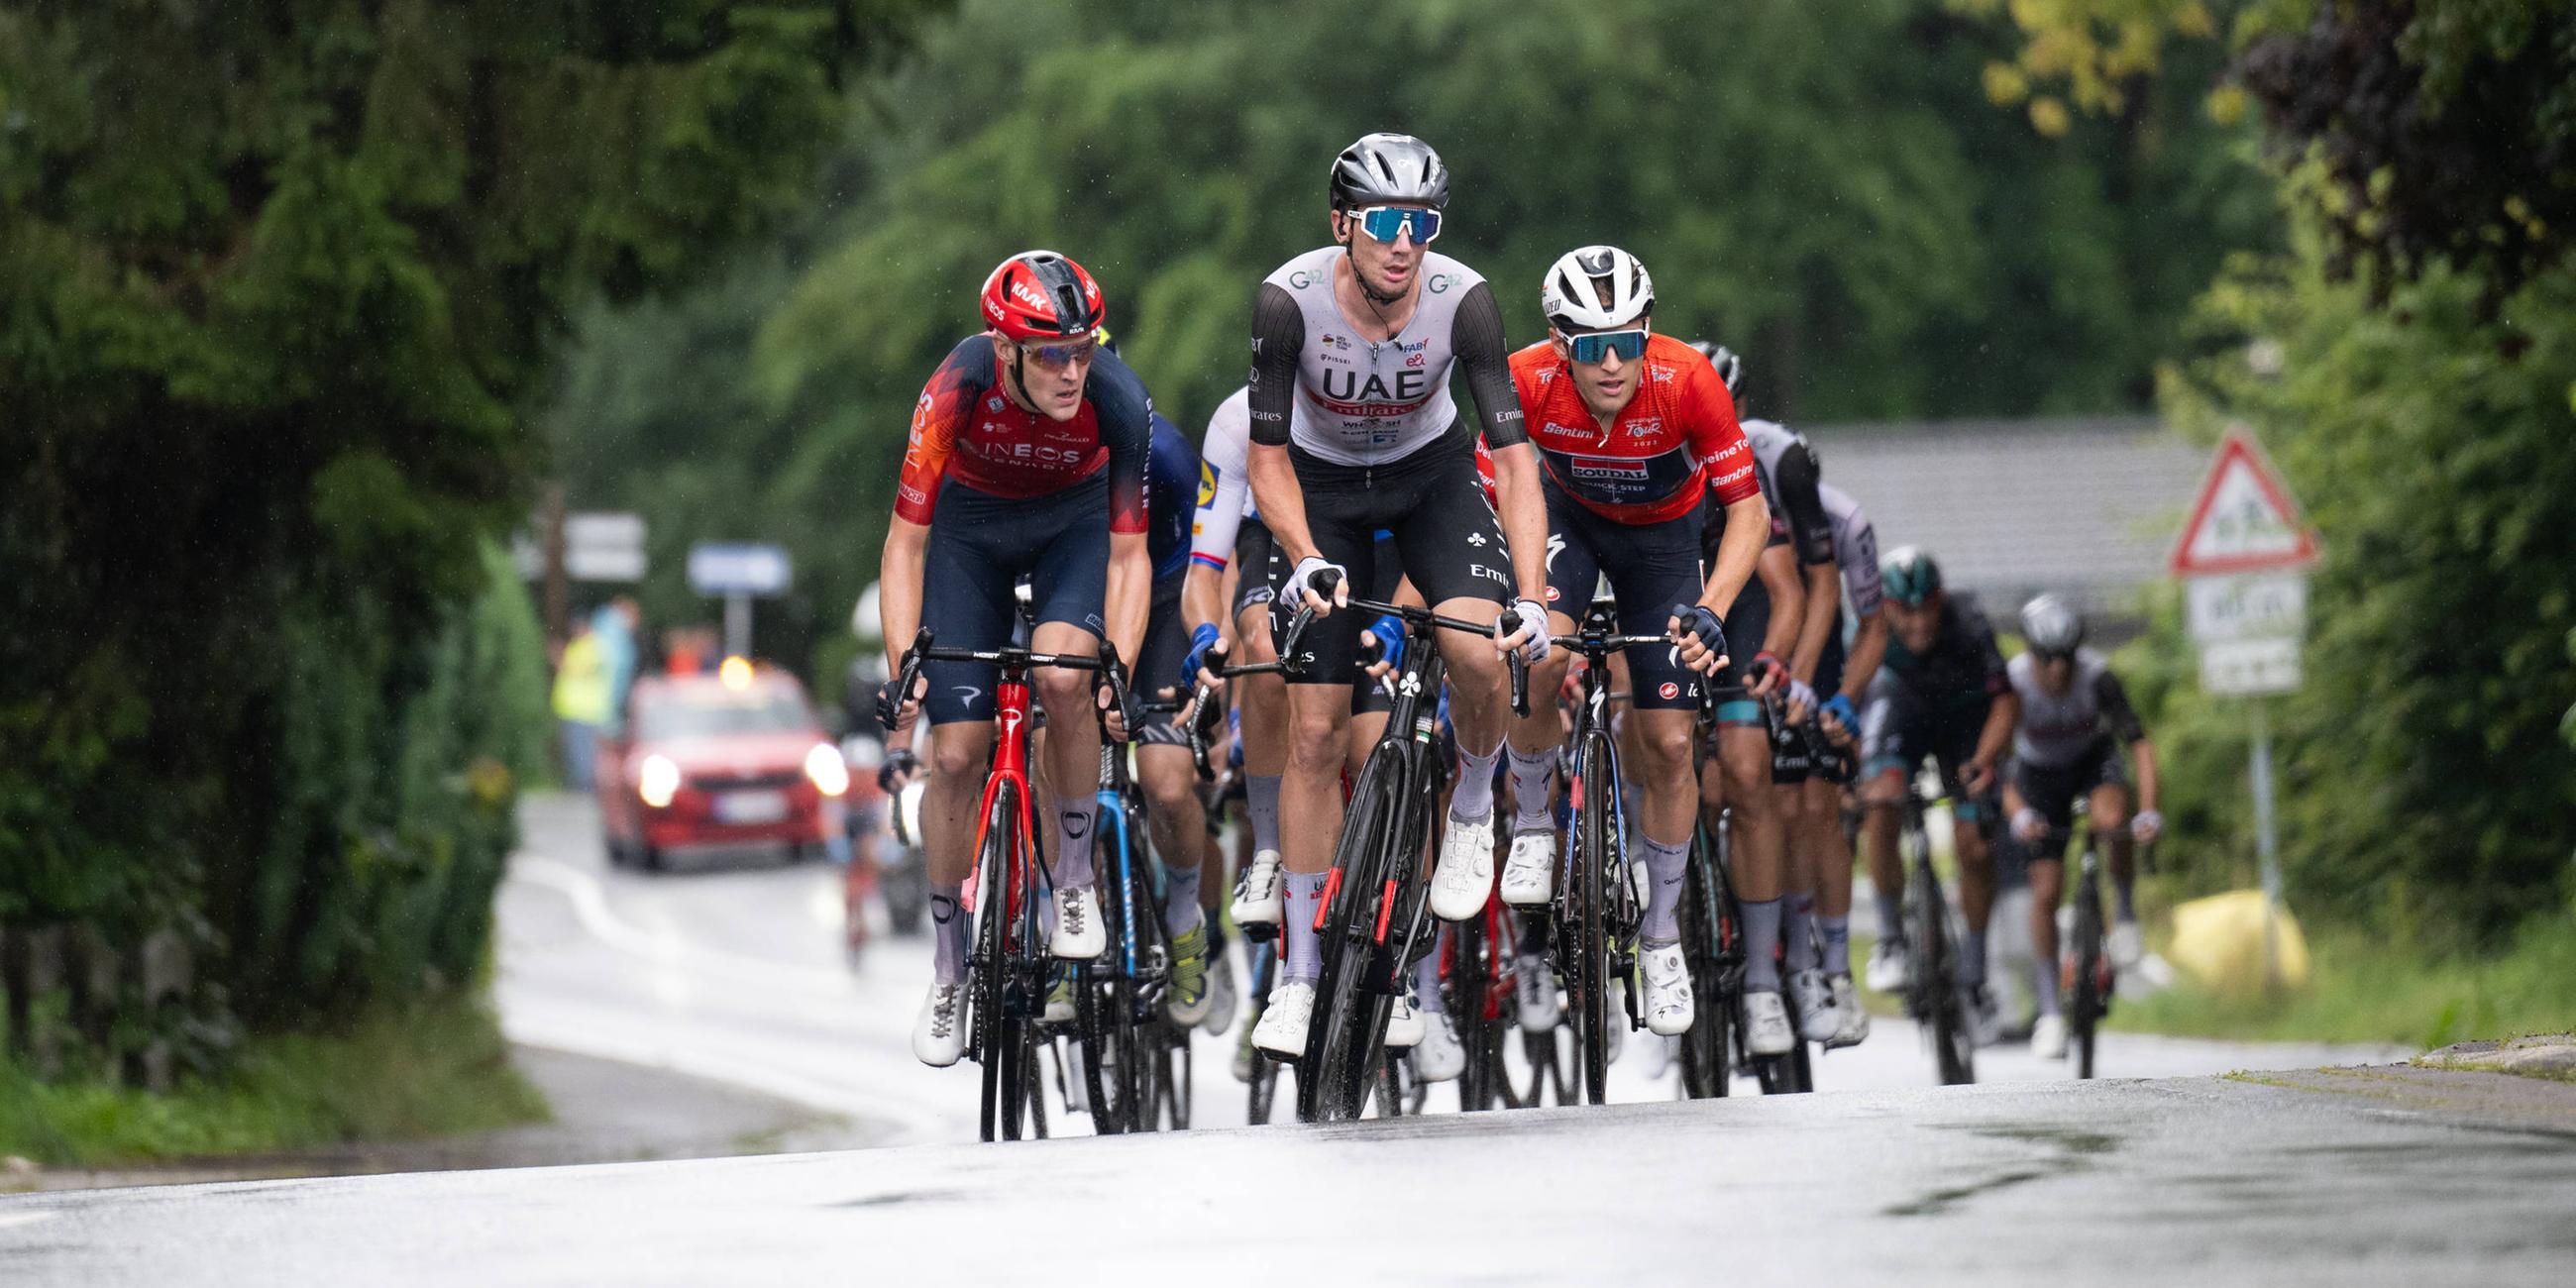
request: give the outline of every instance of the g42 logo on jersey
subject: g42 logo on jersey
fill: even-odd
[[[1300,290],[1306,289],[1312,285],[1314,281],[1313,275],[1306,271],[1301,270],[1291,274],[1289,280],[1291,287]]]
[[[1426,282],[1426,289],[1433,294],[1442,294],[1453,288],[1460,279],[1454,274],[1436,274],[1429,277]]]

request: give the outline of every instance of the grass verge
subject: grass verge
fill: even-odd
[[[495,1020],[479,999],[458,997],[371,1013],[337,1032],[254,1037],[236,1069],[223,1079],[187,1084],[165,1097],[99,1083],[40,1083],[13,1065],[0,1063],[0,1155],[21,1155],[47,1166],[89,1167],[200,1157],[266,1154],[348,1144],[431,1138],[547,1120],[550,1114],[541,1095],[514,1068]]]
[[[2487,957],[2435,959],[2356,931],[2308,926],[2313,975],[2306,989],[2278,996],[2217,992],[2186,983],[2157,995],[2116,1000],[2108,1024],[2117,1029],[2244,1040],[2292,1040],[2397,1044],[2433,1048],[2468,1039],[2496,1039],[2576,1029],[2576,919],[2543,915],[2524,928],[2507,951]]]

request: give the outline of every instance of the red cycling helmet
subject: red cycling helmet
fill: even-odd
[[[998,266],[988,278],[981,293],[981,310],[986,323],[1014,341],[1086,338],[1105,322],[1105,303],[1100,288],[1086,270],[1068,258],[1052,251],[1034,250],[1015,255]]]

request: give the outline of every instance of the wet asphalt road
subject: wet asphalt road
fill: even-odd
[[[1010,1145],[943,1145],[759,1158],[106,1191],[0,1199],[0,1276],[15,1284],[461,1283],[554,1285],[851,1282],[1127,1284],[1206,1274],[1309,1275],[1333,1285],[1457,1283],[1992,1284],[2567,1284],[2576,1261],[2576,1087],[2526,1082],[2499,1094],[2509,1112],[2469,1114],[2348,1076],[2354,1087],[2320,1091],[2221,1079],[2041,1083],[1620,1106]]]
[[[1819,1095],[1678,1103],[1635,1051],[1617,1068],[1614,1106],[998,1146],[972,1145],[972,1070],[928,1071],[908,1056],[908,1024],[928,969],[918,941],[893,941],[853,973],[839,957],[836,872],[758,864],[652,878],[603,870],[587,806],[557,799],[531,802],[527,843],[503,896],[499,1003],[519,1041],[675,1067],[843,1112],[864,1139],[916,1143],[846,1152],[683,1162],[229,1184],[0,1197],[0,1284],[875,1282],[1126,1284],[1208,1272],[1318,1273],[1331,1283],[2261,1283],[2576,1283],[2576,1088],[2484,1074],[2377,1071],[2178,1077],[2353,1061],[2371,1053],[2109,1037],[2104,1069],[2167,1080],[2081,1083],[2018,1050],[1988,1050],[1979,1088],[1931,1088],[1928,1058],[1901,1024],[1819,1065]],[[1226,1044],[1202,1041],[1198,1082],[1202,1126],[1241,1122],[1241,1092],[1222,1066]]]

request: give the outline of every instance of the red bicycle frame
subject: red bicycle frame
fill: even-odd
[[[1018,805],[1017,833],[1011,856],[1001,912],[1006,918],[1006,937],[1023,913],[1027,900],[1034,898],[1035,836],[1034,804],[1027,771],[1031,692],[1025,682],[1005,679],[996,687],[999,729],[990,772],[978,808],[978,830],[973,853],[983,854],[993,813],[994,798],[1004,783],[1016,784]],[[970,871],[960,902],[972,914],[981,898],[979,871]]]

